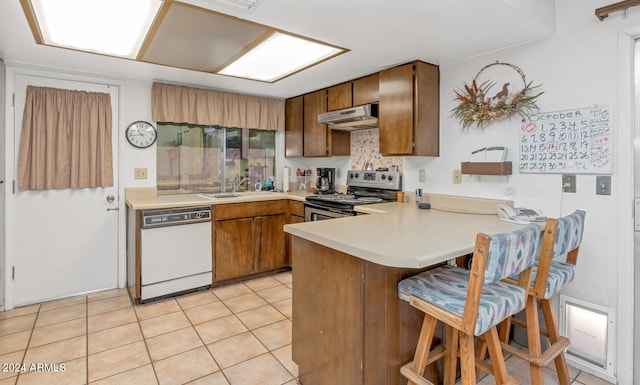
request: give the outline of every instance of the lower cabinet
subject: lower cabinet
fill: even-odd
[[[214,226],[214,257],[214,282],[251,275],[288,266],[288,255],[285,243],[285,234],[283,228],[286,222],[288,206],[286,200],[274,201],[217,205]]]

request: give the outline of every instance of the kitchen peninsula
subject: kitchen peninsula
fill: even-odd
[[[422,320],[422,314],[397,297],[397,283],[404,278],[473,251],[475,237],[478,232],[492,234],[510,231],[522,226],[498,220],[495,210],[495,201],[487,201],[480,210],[467,209],[469,201],[458,206],[462,212],[450,212],[448,204],[433,204],[434,210],[421,210],[411,203],[385,203],[358,207],[358,211],[370,214],[336,219],[287,225],[284,230],[292,236],[293,306],[293,360],[298,364],[300,382],[306,385],[353,384],[401,384],[406,382],[400,374],[400,367],[412,358]]]

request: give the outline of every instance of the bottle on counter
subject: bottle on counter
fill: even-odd
[[[423,189],[419,188],[415,190],[415,197],[416,205],[417,205],[423,202],[422,197],[422,190]]]

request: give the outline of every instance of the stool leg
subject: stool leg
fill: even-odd
[[[508,344],[509,342],[510,335],[512,324],[512,317],[507,317],[506,319],[501,322],[498,326],[498,330],[500,341],[501,341]]]
[[[500,339],[496,327],[491,327],[485,334],[486,343],[488,348],[493,372],[497,385],[508,383],[510,383],[510,377],[507,373],[505,361],[501,346],[500,345]]]
[[[525,309],[528,340],[528,344],[529,356],[533,358],[537,358],[541,357],[541,350],[539,320],[537,305],[537,300],[533,295],[528,295]],[[544,385],[544,380],[543,374],[545,369],[530,362],[530,372],[532,385]]]
[[[456,382],[458,350],[459,343],[458,338],[458,331],[450,326],[446,326],[444,368],[443,385],[452,385]]]
[[[461,379],[462,385],[469,385],[476,384],[475,360],[474,347],[474,336],[463,333],[459,333],[460,357]]]
[[[423,377],[430,350],[437,322],[437,319],[429,315],[425,314],[416,349],[412,366],[412,371]],[[409,380],[408,385],[415,385],[415,383]]]
[[[552,307],[551,301],[546,299],[542,299],[541,303],[549,340],[552,345],[559,341],[560,337],[557,326],[555,314]],[[560,352],[554,360],[559,382],[560,385],[569,385],[570,381],[569,377],[568,368],[565,359],[564,353]]]

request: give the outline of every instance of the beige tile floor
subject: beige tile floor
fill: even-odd
[[[291,385],[296,384],[297,366],[291,359],[291,273],[281,273],[272,276],[134,307],[126,291],[122,289],[28,306],[0,313],[0,385],[17,384],[130,384]],[[527,365],[511,357],[507,362],[510,373],[520,378],[523,384],[529,384]],[[608,384],[590,375],[571,369],[573,384],[597,385]],[[548,369],[546,385],[557,384],[553,371]],[[493,377],[485,377],[479,384],[493,384]]]

